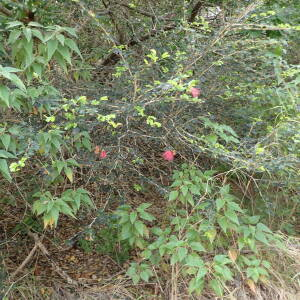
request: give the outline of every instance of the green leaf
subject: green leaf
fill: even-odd
[[[11,30],[8,40],[8,42],[6,43],[11,44],[15,43],[18,38],[19,38],[21,34],[21,30],[16,29],[12,31]]]
[[[26,38],[28,42],[30,42],[32,38],[32,34],[31,29],[27,28],[24,28],[23,31],[23,33]]]
[[[137,212],[133,211],[132,213],[131,211],[129,218],[130,216],[130,221],[133,225],[135,221],[136,221],[137,217]]]
[[[36,27],[42,27],[44,26],[37,22],[31,22],[27,25],[29,26]]]
[[[215,238],[217,233],[215,228],[213,228],[205,232],[205,236],[209,239],[210,243],[212,244]]]
[[[143,212],[143,211],[148,208],[153,204],[147,203],[143,203],[141,204],[137,207],[137,211],[139,212]]]
[[[248,278],[252,278],[255,282],[257,282],[260,276],[259,272],[257,268],[247,268],[247,269],[246,273]]]
[[[226,217],[236,224],[239,225],[238,217],[237,216],[235,212],[236,211],[230,210],[226,210],[225,213],[224,213]]]
[[[132,228],[130,223],[126,223],[126,224],[122,226],[121,235],[121,240],[125,240],[130,238],[131,236],[132,238]]]
[[[211,134],[207,136],[206,135],[205,140],[214,145],[214,143],[215,145],[218,139],[218,136],[214,134]]]
[[[190,267],[198,267],[200,268],[204,266],[204,262],[200,257],[198,254],[194,253],[193,254],[189,254],[186,258],[185,264]]]
[[[39,75],[40,78],[42,75],[43,68],[41,64],[37,63],[33,63],[32,66],[34,72]]]
[[[260,230],[256,231],[255,236],[256,239],[267,245],[269,245],[269,243],[267,239],[266,238],[266,234],[262,231],[258,231]]]
[[[50,39],[47,43],[47,59],[49,62],[57,49],[58,45],[58,41],[54,39]]]
[[[7,29],[22,25],[23,25],[23,23],[19,21],[11,21],[13,22],[9,22],[7,27],[5,28]]]
[[[72,184],[73,181],[73,172],[71,168],[67,167],[65,169],[64,167],[64,172],[67,177]]]
[[[82,141],[83,146],[88,150],[91,151],[92,148],[90,140],[87,138],[83,138]]]
[[[188,186],[184,185],[180,188],[182,194],[184,195],[182,196],[186,196],[188,192]]]
[[[267,276],[270,274],[266,271],[267,270],[261,267],[257,267],[258,272],[263,275]]]
[[[66,47],[59,46],[57,50],[58,50],[58,51],[65,60],[71,65],[72,63],[71,58],[71,54],[68,48]]]
[[[152,253],[153,252],[149,249],[144,250],[141,254],[141,256],[145,259],[149,259],[151,257]]]
[[[190,188],[190,192],[195,195],[200,195],[201,194],[200,191],[200,187],[196,185],[192,185]]]
[[[27,55],[25,57],[26,60],[32,62],[33,62],[34,58],[33,60],[33,42],[32,40],[28,41],[26,39],[22,39],[22,46],[23,46],[25,50]],[[26,64],[27,65],[29,65],[28,61]]]
[[[65,41],[65,37],[61,34],[57,34],[56,37],[58,41],[59,41],[62,46],[64,46]]]
[[[32,30],[32,35],[36,37],[42,42],[44,42],[44,38],[43,35],[40,30],[36,29],[32,29],[31,32]]]
[[[144,234],[144,224],[140,221],[138,221],[134,223],[134,226],[138,232],[140,236],[143,236]]]
[[[81,196],[83,203],[84,203],[89,206],[92,207],[94,207],[94,204],[90,198],[89,195],[83,195]]]
[[[23,91],[26,92],[26,88],[22,81],[20,80],[18,76],[14,74],[10,74],[9,77],[5,77],[11,80],[15,85]]]
[[[183,260],[186,256],[188,252],[188,251],[185,247],[182,247],[178,248],[177,252],[178,254],[178,258],[180,262],[183,261]]]
[[[197,268],[195,267],[188,267],[188,268],[183,270],[184,274],[193,275],[195,275],[197,272]]]
[[[231,263],[231,260],[227,257],[229,256],[225,255],[219,254],[220,255],[216,255],[214,258],[214,262],[216,262],[218,264],[223,265]]]
[[[215,265],[214,268],[217,273],[226,280],[233,280],[232,273],[228,267],[226,266]]]
[[[68,215],[74,218],[76,218],[70,206],[61,199],[58,199],[57,202],[59,204],[59,208],[60,212],[66,215]]]
[[[218,213],[222,207],[223,208],[225,204],[225,200],[223,198],[219,198],[216,200],[216,205]]]
[[[250,224],[254,225],[257,224],[258,220],[259,222],[260,216],[248,216],[247,218],[247,222]]]
[[[205,274],[206,275],[208,271],[208,269],[204,266],[200,268],[199,269],[196,276],[197,279],[201,279],[204,278]]]
[[[16,158],[14,155],[4,150],[0,150],[0,158]]]
[[[158,227],[153,227],[155,228],[151,228],[153,229],[151,230],[153,234],[160,236],[163,234],[163,230],[162,229]]]
[[[4,178],[5,178],[9,181],[11,182],[12,180],[9,170],[7,163],[7,161],[3,159],[0,159],[0,171]]]
[[[54,225],[56,228],[58,220],[59,216],[59,212],[58,208],[54,205],[49,213],[49,214],[52,218],[54,221]]]
[[[190,294],[191,294],[195,292],[199,294],[201,293],[204,287],[204,280],[199,280],[198,278],[194,278],[190,280],[188,290]]]
[[[182,185],[182,180],[176,180],[176,182],[175,180],[171,186],[172,187],[178,187]]]
[[[2,99],[6,106],[9,107],[10,107],[9,99],[10,97],[10,93],[9,89],[5,86],[4,85],[0,85],[0,99]],[[0,74],[1,76],[1,72]]]
[[[5,148],[5,150],[8,150],[9,146],[11,142],[11,136],[8,134],[2,134],[4,135],[0,135],[0,139],[3,144]],[[0,92],[1,94],[1,90]]]
[[[174,253],[171,257],[170,263],[171,265],[175,265],[179,260],[179,258],[178,253]]]
[[[190,193],[188,193],[186,197],[187,202],[192,206],[194,206],[195,205],[193,195]]]
[[[233,202],[228,202],[227,204],[229,209],[240,212],[242,213],[243,211],[237,203]]]
[[[67,67],[64,59],[61,55],[61,54],[56,52],[54,56],[54,58],[55,58],[57,62],[64,71],[65,73],[69,72],[67,70]]]
[[[222,186],[222,187],[219,192],[220,192],[220,194],[224,196],[229,193],[230,189],[230,185],[226,185]]]
[[[213,290],[218,297],[222,297],[223,295],[223,288],[221,284],[218,280],[214,279],[213,279],[209,281],[209,285]]]
[[[51,142],[59,152],[59,149],[60,151],[61,145],[59,138],[57,136],[51,137],[50,135]]]
[[[199,242],[193,242],[189,244],[191,245],[190,246],[192,250],[200,252],[204,252],[206,251],[202,244]]]
[[[143,219],[148,221],[152,221],[156,219],[154,216],[148,213],[143,211],[144,212],[142,212],[138,215]]]
[[[79,167],[79,165],[75,159],[71,158],[68,158],[70,159],[67,159],[67,163],[71,165],[72,166]]]
[[[262,223],[258,223],[256,226],[257,230],[266,232],[271,234],[273,233],[266,225]]]
[[[169,195],[169,201],[173,201],[178,198],[179,192],[176,190],[172,191],[171,191]]]
[[[52,209],[55,203],[54,201],[47,201],[46,205],[45,203],[46,207],[46,212],[49,213]]]
[[[82,56],[79,49],[76,44],[72,39],[66,38],[65,40],[65,44],[73,51],[77,53],[81,58],[82,60]]]
[[[46,207],[47,208],[45,204],[42,201],[38,200],[34,202],[33,205],[33,213],[36,213],[36,215],[39,215],[46,211]]]
[[[63,27],[64,30],[68,32],[71,36],[77,37],[76,31],[75,28],[67,27]]]
[[[56,160],[53,165],[55,167],[56,167],[57,172],[60,174],[62,170],[66,165],[66,163],[64,161]]]

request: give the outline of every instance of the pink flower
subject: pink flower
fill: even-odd
[[[175,151],[168,150],[166,151],[162,154],[162,156],[163,158],[168,161],[172,161],[174,160],[175,152]]]
[[[202,91],[198,88],[193,87],[189,90],[191,91],[189,91],[193,98],[198,98],[200,96],[201,92]]]
[[[100,153],[100,156],[99,154],[100,159],[103,159],[107,157],[107,152],[104,150],[103,149]]]

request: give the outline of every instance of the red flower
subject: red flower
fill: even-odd
[[[189,91],[193,98],[198,98],[200,96],[201,92],[202,91],[198,88],[193,87],[189,90],[191,91]]]
[[[103,149],[100,153],[100,156],[99,154],[100,159],[103,159],[107,157],[107,152],[104,150]]]
[[[162,156],[163,158],[168,161],[172,161],[174,160],[175,152],[175,151],[168,150],[166,151],[162,154]]]

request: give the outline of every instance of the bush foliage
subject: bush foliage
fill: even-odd
[[[16,1],[4,0],[0,5],[0,152],[1,214],[4,220],[15,211],[14,228],[8,235],[34,232],[50,236],[52,231],[62,231],[69,220],[64,215],[84,222],[82,233],[68,240],[86,252],[109,256],[120,264],[126,264],[128,277],[135,285],[140,282],[159,283],[163,295],[177,300],[179,293],[193,295],[203,294],[220,297],[230,295],[239,280],[255,294],[259,285],[266,286],[279,278],[292,289],[300,281],[295,268],[286,275],[284,268],[275,262],[278,251],[290,263],[286,241],[297,237],[300,181],[300,58],[299,54],[300,8],[298,1],[150,1]]]

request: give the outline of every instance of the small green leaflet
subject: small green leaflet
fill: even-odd
[[[176,189],[175,191],[172,191],[169,195],[169,201],[173,201],[178,198],[179,193]]]
[[[10,175],[9,169],[7,163],[8,162],[4,159],[0,159],[0,171],[4,178],[5,178],[9,181],[11,182],[12,179]]]

